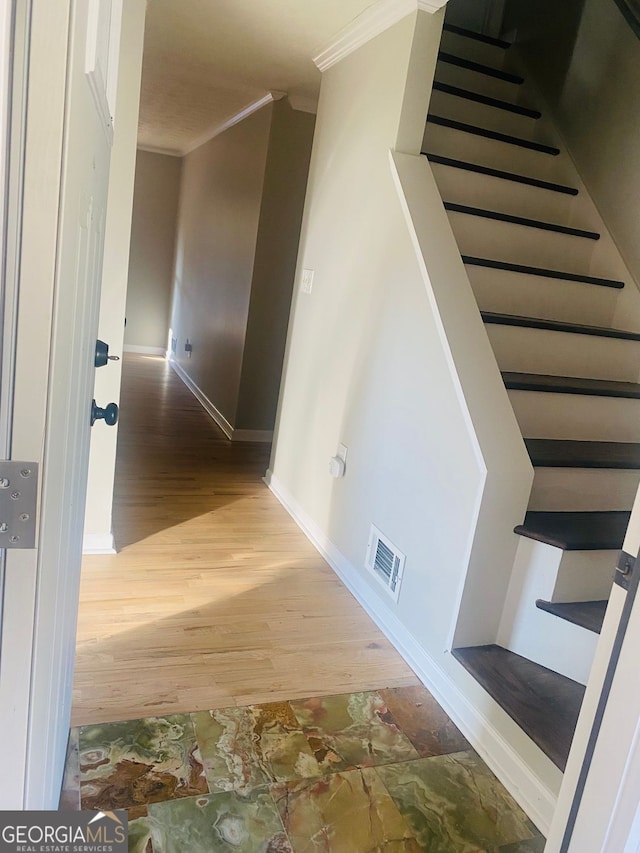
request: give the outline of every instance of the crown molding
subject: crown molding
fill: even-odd
[[[269,93],[248,105],[221,124],[218,124],[208,130],[190,143],[182,150],[181,155],[183,156],[188,154],[242,121],[268,104],[281,99],[285,93],[275,91]]]
[[[322,73],[408,15],[419,10],[433,14],[445,5],[448,0],[379,0],[366,9],[343,29],[312,59]]]
[[[144,152],[180,158],[182,156],[182,152],[176,149],[170,149],[157,146],[142,144],[138,144],[136,149]]]

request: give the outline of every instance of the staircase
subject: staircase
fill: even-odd
[[[607,603],[615,567],[640,479],[640,444],[636,443],[640,403],[640,296],[569,156],[563,152],[552,123],[541,114],[534,89],[522,78],[508,43],[445,24],[423,145],[431,166],[535,472],[528,512],[513,533],[519,537],[517,556],[495,645],[455,650],[454,654],[560,768],[564,766]],[[558,736],[559,708],[564,723]]]

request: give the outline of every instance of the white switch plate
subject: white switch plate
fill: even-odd
[[[301,284],[301,289],[303,293],[309,294],[312,292],[314,277],[314,270],[307,269],[303,269],[302,273]]]

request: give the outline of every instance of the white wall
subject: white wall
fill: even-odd
[[[112,354],[118,355],[122,353],[132,211],[136,145],[146,0],[128,0],[123,5],[123,18],[116,109],[114,142],[112,151],[105,239],[104,260],[99,328],[100,338],[108,343]],[[92,432],[87,501],[85,519],[85,550],[107,550],[112,547],[111,520],[116,453],[117,427],[106,427],[104,423],[97,423]],[[108,366],[96,370],[95,396],[99,405],[119,401],[122,362],[109,362]]]
[[[166,350],[171,304],[175,238],[182,162],[181,158],[138,150],[136,160],[126,312],[125,346],[129,346]]]
[[[532,470],[427,160],[419,155],[443,16],[420,12],[407,17],[330,68],[323,75],[274,448],[268,478],[270,486],[495,769],[542,827],[548,825],[561,775],[449,654],[455,625],[462,643],[493,642],[515,553],[513,526],[523,518],[532,478]],[[380,528],[407,556],[403,586],[397,606],[363,567],[371,522]],[[327,464],[341,442],[348,446],[347,473],[342,481],[330,478]],[[312,294],[303,294],[299,287],[302,268],[316,271]]]
[[[184,160],[178,219],[171,329],[177,345],[174,361],[234,434],[269,433],[273,429],[314,123],[313,116],[292,110],[285,99],[266,106],[186,156]],[[187,339],[193,347],[190,358],[184,349]]]

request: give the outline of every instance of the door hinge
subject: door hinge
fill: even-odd
[[[634,556],[622,550],[620,554],[616,565],[615,582],[617,584],[627,590],[629,586],[629,581],[635,567],[636,559]]]
[[[38,463],[31,462],[0,460],[0,548],[13,549],[35,548],[37,499],[38,491]]]

